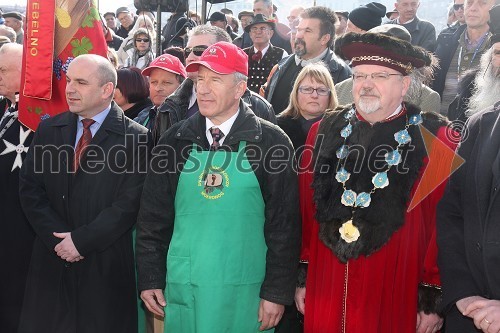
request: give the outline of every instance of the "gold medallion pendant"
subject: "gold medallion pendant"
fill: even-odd
[[[352,224],[352,220],[348,220],[347,222],[343,223],[341,227],[339,228],[339,232],[341,237],[345,242],[350,243],[356,241],[360,236],[360,232],[358,228]]]

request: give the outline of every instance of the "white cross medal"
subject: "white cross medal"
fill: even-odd
[[[15,167],[21,168],[23,162],[22,157],[22,153],[26,153],[30,147],[24,145],[25,142],[30,133],[32,132],[31,129],[23,130],[21,125],[19,136],[19,144],[15,145],[3,139],[3,141],[6,147],[0,154],[1,155],[5,155],[14,151],[17,155],[12,166],[11,172],[17,168]]]

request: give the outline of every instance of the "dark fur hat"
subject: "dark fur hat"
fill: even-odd
[[[363,64],[369,64],[378,65],[391,68],[405,75],[410,74],[414,68],[419,68],[431,65],[431,54],[421,47],[415,46],[408,42],[396,38],[381,34],[373,33],[357,34],[359,33],[348,33],[338,39],[337,43],[339,44],[342,57],[351,61],[351,67]]]

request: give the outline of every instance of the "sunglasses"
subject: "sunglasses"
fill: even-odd
[[[199,45],[197,46],[184,48],[185,57],[188,57],[191,53],[192,52],[197,56],[201,56],[204,51],[209,47],[204,45],[203,45]]]
[[[150,42],[150,39],[146,38],[138,38],[134,40],[137,42],[143,42],[147,43]]]
[[[464,4],[454,4],[453,7],[454,10],[457,11],[464,8]]]

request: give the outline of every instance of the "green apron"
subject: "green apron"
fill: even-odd
[[[240,142],[239,152],[211,151],[197,151],[195,144],[180,176],[175,199],[175,219],[173,235],[167,256],[167,275],[165,332],[174,333],[259,333],[258,311],[260,302],[259,292],[264,279],[267,248],[264,237],[265,207],[258,181],[245,154],[246,142]]]

